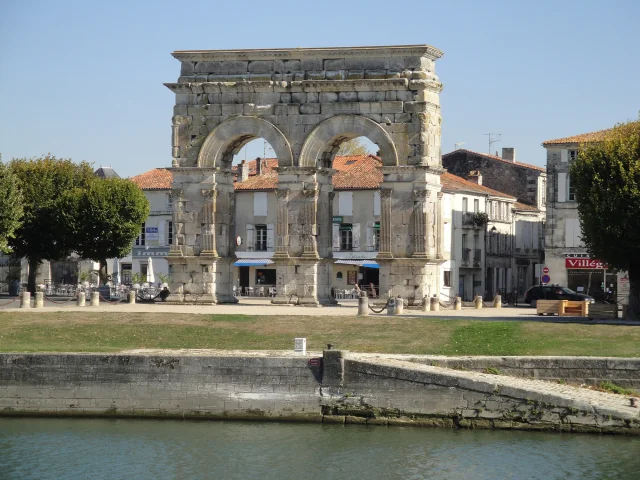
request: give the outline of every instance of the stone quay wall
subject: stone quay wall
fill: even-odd
[[[75,354],[0,354],[0,415],[111,416],[148,416],[152,417],[285,420],[338,423],[433,426],[617,433],[640,435],[640,415],[626,397],[551,383],[423,365],[391,358],[374,359],[337,350],[326,350],[322,357],[294,356],[201,356]]]
[[[488,369],[496,369],[500,374],[517,377],[551,381],[563,381],[576,384],[597,385],[605,381],[609,381],[617,385],[636,390],[640,392],[640,359],[607,357],[550,357],[516,356],[497,357],[491,356],[457,357],[427,356],[406,356],[409,361],[426,365],[434,365],[449,368],[479,372],[484,372]]]

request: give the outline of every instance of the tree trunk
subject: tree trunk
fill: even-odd
[[[627,320],[640,321],[640,263],[629,264],[629,269],[628,271],[630,288],[627,318]]]
[[[36,289],[36,284],[37,270],[42,261],[37,258],[28,258],[28,264],[29,268],[27,290],[33,295],[35,295]]]

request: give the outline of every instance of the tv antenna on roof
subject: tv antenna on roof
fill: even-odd
[[[498,143],[501,139],[501,133],[485,133],[487,134],[482,134],[489,137],[489,142],[488,140],[489,148],[488,153],[491,154],[491,147],[493,143]]]
[[[458,142],[454,143],[454,150],[458,150],[459,148],[459,146],[461,146],[467,143],[465,142]]]

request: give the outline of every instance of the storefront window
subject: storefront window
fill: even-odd
[[[276,269],[256,269],[256,285],[276,285]]]

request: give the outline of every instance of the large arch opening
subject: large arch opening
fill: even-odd
[[[199,154],[197,165],[201,168],[212,168],[231,169],[235,157],[251,140],[262,139],[268,142],[281,166],[293,166],[293,156],[289,142],[281,131],[268,121],[255,117],[248,117],[242,116],[230,119],[220,124],[211,131],[204,142]]]
[[[361,116],[340,115],[326,120],[317,126],[306,138],[300,154],[299,167],[317,167],[328,168],[332,166],[334,157],[338,154],[341,146],[346,142],[359,137],[365,137],[379,148],[377,152],[385,166],[398,166],[398,155],[392,139],[388,133],[378,124],[369,118]]]

